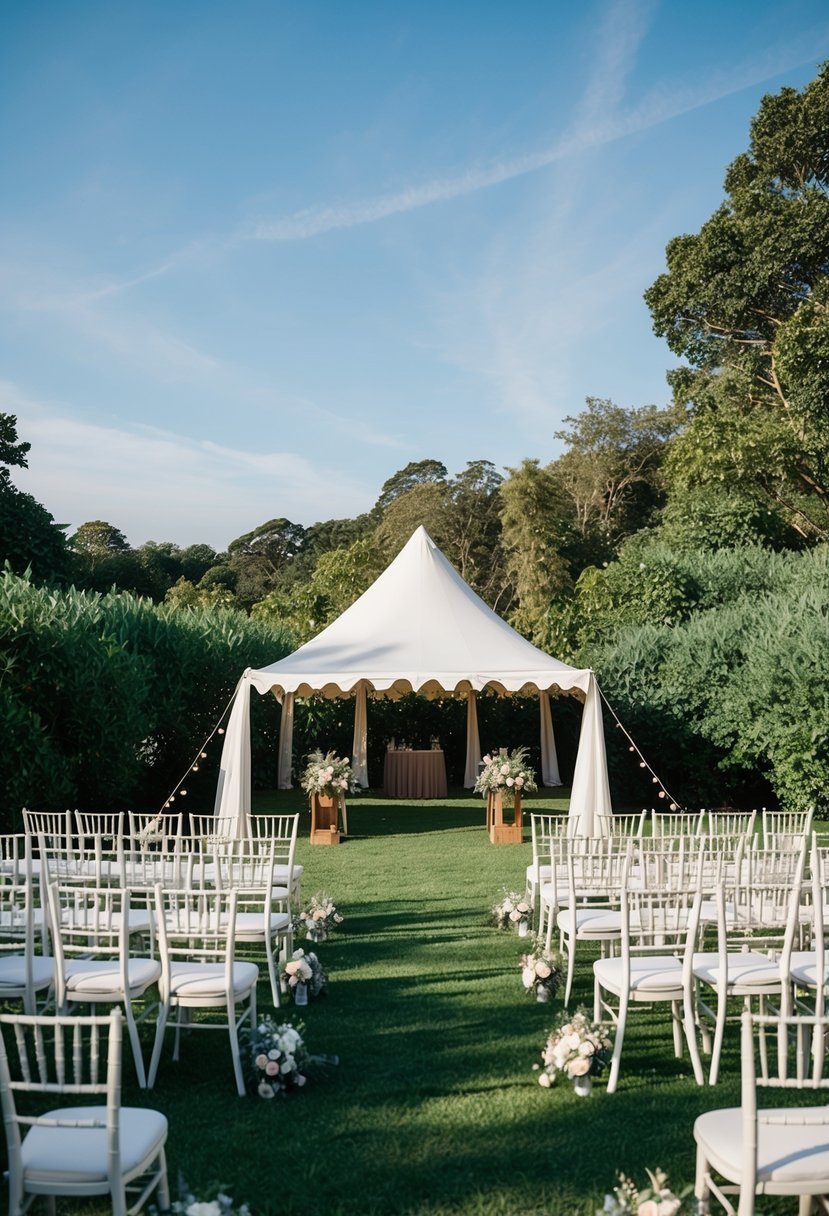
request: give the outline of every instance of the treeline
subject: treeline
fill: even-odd
[[[563,453],[547,464],[533,458],[506,470],[479,459],[452,473],[436,458],[409,464],[385,482],[372,509],[360,517],[305,526],[275,518],[232,541],[225,552],[160,542],[132,549],[114,524],[91,520],[68,539],[41,506],[12,487],[7,468],[0,468],[0,542],[11,569],[49,587],[104,593],[89,603],[114,604],[113,587],[144,597],[140,614],[196,631],[205,620],[233,619],[255,653],[262,637],[292,648],[320,631],[368,586],[421,523],[474,589],[528,638],[566,661],[595,667],[610,699],[682,803],[774,798],[826,807],[828,675],[823,653],[829,597],[826,569],[829,534],[829,70],[825,67],[807,88],[766,96],[752,124],[749,148],[727,170],[723,203],[696,234],[679,236],[668,245],[666,269],[646,294],[656,330],[685,363],[670,373],[671,403],[628,408],[594,397],[556,433]],[[653,794],[618,731],[610,733],[616,799],[636,804]],[[300,735],[325,730],[348,741],[344,714],[309,703],[300,716]],[[25,465],[28,445],[18,441],[14,418],[0,418],[0,466]],[[412,735],[418,728],[410,708],[378,711]],[[271,641],[262,662],[279,657]]]

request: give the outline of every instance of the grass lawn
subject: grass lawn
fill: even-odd
[[[569,1085],[543,1090],[533,1072],[552,1016],[562,1004],[539,1005],[523,993],[517,964],[525,942],[487,926],[487,916],[503,885],[522,890],[530,845],[492,847],[485,833],[483,801],[458,792],[444,803],[391,801],[369,796],[349,800],[350,837],[339,847],[309,847],[307,806],[300,792],[257,795],[255,811],[304,810],[298,858],[304,865],[303,896],[326,890],[346,917],[341,929],[316,949],[330,976],[330,993],[304,1010],[282,1007],[292,1021],[302,1014],[310,1051],[339,1055],[340,1065],[280,1102],[237,1097],[224,1033],[194,1034],[184,1041],[181,1063],[171,1063],[172,1035],[168,1035],[156,1090],[145,1094],[134,1086],[130,1057],[125,1056],[124,1104],[155,1106],[169,1117],[168,1160],[173,1191],[180,1171],[200,1198],[212,1196],[219,1186],[256,1213],[368,1216],[383,1213],[593,1216],[620,1168],[645,1183],[644,1166],[665,1168],[675,1189],[694,1181],[693,1118],[704,1109],[739,1104],[738,1028],[728,1027],[720,1084],[715,1090],[696,1088],[688,1060],[674,1060],[667,1007],[634,1009],[629,1024],[618,1092],[608,1097],[601,1077],[589,1099],[578,1099]],[[580,954],[573,1002],[593,1006],[590,947]],[[567,806],[567,790],[560,796],[527,799],[527,812]],[[271,1008],[265,967],[258,994],[260,1013]],[[63,1212],[103,1213],[104,1205],[64,1205]],[[762,1211],[797,1211],[794,1201]],[[147,1059],[153,1027],[144,1028]]]

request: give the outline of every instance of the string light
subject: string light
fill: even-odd
[[[628,751],[639,756],[639,767],[648,771],[651,775],[652,784],[659,786],[658,795],[660,799],[670,798],[670,811],[682,811],[686,809],[671,796],[660,779],[647,761],[630,734],[624,726],[603,691],[599,688],[600,695],[605,705],[613,717],[616,728],[621,730],[628,740],[629,744]]]
[[[200,767],[199,761],[207,758],[208,754],[206,749],[215,735],[225,735],[225,728],[219,725],[225,718],[229,711],[238,690],[237,685],[214,727],[201,745],[198,752],[184,774],[180,779],[156,816],[156,820],[160,821],[163,811],[168,809],[175,800],[176,793],[186,797],[188,792],[186,788],[181,788],[189,772],[198,772]]]

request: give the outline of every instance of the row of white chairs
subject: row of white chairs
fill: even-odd
[[[35,1014],[37,998],[52,995],[61,1013],[78,1004],[122,1003],[139,1083],[153,1085],[159,1064],[166,1022],[174,1009],[177,1013],[174,1059],[178,1058],[180,1024],[188,1024],[191,1007],[225,1008],[237,1089],[244,1093],[238,1051],[238,1028],[242,1020],[254,1021],[258,965],[238,958],[238,952],[264,951],[274,1006],[280,1003],[279,964],[293,952],[293,869],[297,823],[281,866],[273,842],[234,842],[213,855],[206,853],[181,855],[176,871],[165,870],[165,886],[154,869],[141,886],[95,882],[88,873],[53,871],[54,855],[41,837],[41,868],[38,876],[32,874],[31,839],[26,837],[20,867],[14,874],[0,869],[0,998],[21,1000],[26,1014]],[[138,1022],[157,1006],[146,1007],[138,1019],[133,1010],[156,984],[159,990],[158,1017],[148,1083],[138,1035]],[[46,949],[35,949],[36,928]]]

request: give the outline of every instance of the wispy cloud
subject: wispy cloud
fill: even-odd
[[[355,201],[311,206],[283,216],[250,222],[239,233],[240,238],[274,242],[303,240],[334,230],[356,227],[483,190],[548,167],[573,156],[647,130],[756,85],[805,62],[815,61],[829,46],[829,26],[823,26],[784,44],[779,44],[766,53],[683,88],[667,84],[654,90],[629,110],[620,113],[614,104],[608,112],[599,101],[609,93],[605,84],[594,73],[592,86],[584,96],[581,120],[541,150],[470,167],[448,177],[435,178],[395,192]],[[653,4],[617,3],[610,8],[600,38],[600,52],[613,75],[614,59],[620,64],[628,60],[644,33]],[[620,35],[616,43],[608,36],[615,29]]]
[[[11,382],[0,382],[0,410],[18,415],[20,435],[32,444],[28,471],[15,471],[15,483],[44,503],[57,520],[74,528],[88,519],[105,518],[124,531],[132,543],[173,538],[183,544],[207,541],[217,548],[269,518],[283,515],[306,524],[328,515],[352,516],[369,508],[377,487],[362,485],[336,467],[326,468],[292,451],[255,451],[233,448],[148,427],[109,427],[78,421],[64,404],[36,401]],[[325,507],[321,510],[318,486],[325,483]]]

